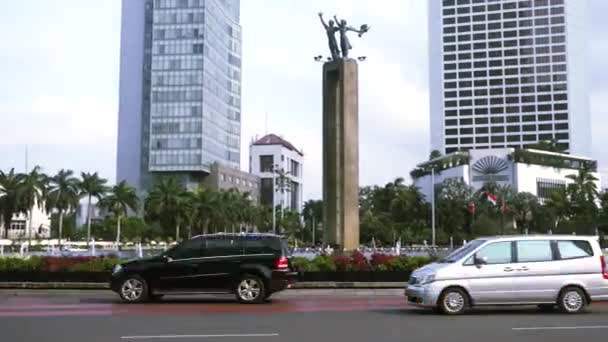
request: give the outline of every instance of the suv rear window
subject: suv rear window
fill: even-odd
[[[266,254],[271,253],[286,256],[288,255],[287,242],[281,239],[272,237],[260,237],[250,236],[245,238],[243,242],[244,244],[245,254]]]
[[[571,259],[589,257],[594,255],[592,247],[588,241],[580,240],[558,240],[557,245],[561,259]]]

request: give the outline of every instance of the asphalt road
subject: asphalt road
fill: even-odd
[[[379,341],[475,341],[510,342],[516,339],[520,341],[604,341],[608,331],[608,305],[599,304],[592,306],[589,313],[573,316],[556,313],[542,313],[534,308],[496,308],[475,310],[464,316],[454,317],[439,316],[428,311],[407,307],[399,291],[322,291],[309,290],[305,291],[289,291],[278,296],[268,304],[254,306],[237,304],[230,298],[211,299],[202,297],[167,299],[160,303],[135,305],[121,304],[113,294],[106,292],[84,292],[44,291],[30,292],[0,291],[0,335],[2,341],[28,342],[33,341],[91,342],[132,341],[288,341],[292,342],[307,341]]]

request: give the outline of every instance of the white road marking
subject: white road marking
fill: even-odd
[[[191,338],[217,338],[240,337],[276,337],[280,335],[277,333],[262,333],[258,334],[254,333],[252,334],[212,334],[190,335],[160,335],[138,336],[122,336],[121,339],[139,339],[143,340],[148,339],[168,339]]]
[[[512,330],[517,331],[524,331],[545,330],[567,330],[588,329],[608,329],[608,326],[559,326],[557,327],[526,327],[512,328]]]

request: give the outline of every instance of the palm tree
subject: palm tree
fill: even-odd
[[[281,192],[281,201],[280,205],[281,211],[281,218],[283,218],[283,211],[284,213],[283,204],[284,196],[285,192],[289,192],[291,188],[291,179],[289,178],[290,172],[285,170],[283,168],[275,170],[276,176],[275,184],[276,186],[276,191]]]
[[[559,224],[562,220],[568,220],[571,215],[572,209],[568,192],[564,189],[559,189],[551,192],[548,199],[546,200],[545,205],[555,216],[555,228],[557,228]]]
[[[35,166],[29,174],[20,174],[20,189],[19,194],[24,208],[24,212],[28,217],[28,246],[31,246],[32,234],[32,221],[34,207],[43,208],[44,203],[48,177],[40,172],[41,168],[39,166]]]
[[[514,195],[512,199],[511,206],[515,220],[520,228],[529,228],[529,224],[534,218],[536,209],[537,209],[539,204],[538,199],[534,194],[527,192],[521,192]]]
[[[62,232],[64,215],[78,207],[78,197],[79,191],[78,186],[79,180],[73,176],[73,171],[61,169],[55,176],[50,179],[47,207],[47,211],[52,211],[49,209],[56,209],[59,213],[59,229],[58,236],[60,249],[62,246]]]
[[[139,204],[139,199],[134,188],[130,186],[123,180],[111,188],[107,196],[103,197],[100,203],[101,207],[105,208],[112,213],[113,213],[117,220],[117,226],[116,239],[117,249],[120,245],[121,223],[121,218],[127,215],[129,209],[135,211],[136,211]]]
[[[147,217],[160,222],[164,229],[175,229],[176,235],[176,241],[179,241],[179,236],[180,224],[185,215],[182,207],[189,202],[186,189],[182,186],[177,178],[173,177],[161,177],[154,185],[145,201],[144,207]]]
[[[192,197],[194,217],[194,222],[196,222],[200,225],[199,227],[200,231],[204,234],[208,233],[209,226],[212,222],[214,217],[214,213],[216,213],[216,208],[215,206],[216,202],[215,198],[218,194],[200,186],[193,194]]]
[[[14,214],[18,212],[20,203],[19,202],[20,176],[14,172],[14,167],[7,174],[0,170],[0,215],[4,224],[4,238],[8,239],[8,233]]]
[[[81,174],[81,179],[79,183],[80,193],[80,198],[86,197],[88,198],[87,207],[87,246],[88,248],[91,238],[91,206],[92,198],[96,198],[99,203],[107,190],[106,186],[107,180],[99,177],[98,173],[96,172],[92,174],[83,172]]]

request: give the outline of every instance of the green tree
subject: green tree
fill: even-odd
[[[570,199],[568,193],[565,189],[560,189],[551,192],[548,198],[545,203],[546,208],[550,211],[555,220],[553,228],[557,229],[560,223],[564,221],[568,221],[572,214],[572,208],[570,203]]]
[[[19,212],[20,204],[19,202],[20,176],[14,172],[12,168],[7,174],[0,170],[0,204],[1,218],[4,225],[4,238],[8,239],[8,232],[14,215]]]
[[[217,214],[216,199],[217,193],[203,187],[200,187],[195,190],[191,199],[192,201],[194,217],[194,223],[202,234],[207,234],[209,231],[209,227]]]
[[[81,172],[81,179],[78,184],[80,191],[79,197],[81,198],[86,197],[88,201],[87,202],[87,236],[86,234],[87,248],[91,239],[91,219],[92,199],[96,197],[98,204],[107,190],[106,184],[108,180],[100,178],[97,172],[93,173],[89,173]]]
[[[114,215],[116,219],[116,243],[118,248],[120,246],[121,230],[121,219],[125,216],[127,216],[128,210],[136,211],[139,204],[139,199],[134,188],[130,186],[124,180],[112,187],[107,195],[101,200],[100,205],[101,207],[106,209]]]
[[[78,197],[79,191],[78,186],[79,180],[73,176],[73,171],[63,169],[50,179],[47,208],[57,210],[59,218],[58,231],[59,247],[62,247],[62,236],[64,216],[70,213],[78,207]]]
[[[438,158],[442,156],[441,152],[437,150],[432,150],[429,157],[429,160],[432,160]]]
[[[519,192],[513,196],[510,206],[512,212],[518,228],[522,230],[530,229],[530,225],[536,213],[539,206],[539,202],[537,197],[533,194],[528,192]]]
[[[192,199],[188,194],[185,188],[176,177],[161,177],[156,182],[145,200],[144,208],[148,218],[160,222],[161,226],[167,235],[171,231],[175,232],[176,241],[179,241],[180,235],[180,225],[186,221],[190,217],[188,211],[192,209],[190,205]]]
[[[596,203],[599,193],[597,187],[597,178],[588,166],[584,166],[576,174],[565,176],[573,182],[568,184],[567,188],[575,224],[581,228],[581,233],[594,233],[589,231],[596,221],[599,211]]]
[[[20,197],[21,203],[24,207],[24,214],[26,214],[28,218],[28,246],[31,246],[32,234],[33,229],[32,224],[33,211],[36,206],[39,208],[44,208],[44,204],[45,200],[44,195],[46,192],[45,188],[47,187],[47,177],[41,173],[41,169],[39,166],[35,166],[28,174],[23,174],[19,175],[20,181],[19,195]]]
[[[447,179],[443,181],[437,196],[437,208],[438,224],[441,230],[446,234],[459,240],[467,237],[470,233],[471,212],[469,210],[469,203],[472,202],[472,196],[473,192],[472,188],[461,179]]]
[[[313,245],[316,245],[316,241],[319,241],[320,236],[317,227],[322,223],[323,217],[323,200],[309,200],[304,203],[302,213],[307,224],[310,228],[310,234],[311,240],[313,243]],[[312,233],[313,228],[314,230],[314,235]],[[313,236],[315,241],[312,241]]]

